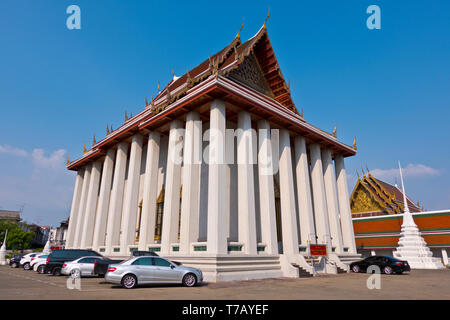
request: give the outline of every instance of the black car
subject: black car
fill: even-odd
[[[80,258],[84,256],[100,256],[102,255],[92,250],[74,249],[65,249],[61,250],[55,250],[50,253],[47,259],[45,269],[45,273],[50,273],[53,275],[61,275],[61,269],[64,263]]]
[[[94,274],[100,277],[104,277],[107,271],[110,264],[117,264],[122,262],[126,260],[117,260],[105,259],[103,260],[99,260],[95,261],[94,266]],[[133,251],[131,255],[131,257],[150,256],[157,256],[159,255],[154,252],[150,251]]]
[[[15,254],[9,261],[9,265],[14,268],[18,268],[20,265],[20,261],[23,256],[23,254]]]
[[[395,273],[400,274],[404,272],[408,272],[411,270],[409,265],[407,261],[400,260],[392,257],[386,256],[371,256],[360,261],[351,263],[350,268],[354,273],[363,272],[367,272],[368,266],[378,266],[381,272],[385,274],[390,274]]]

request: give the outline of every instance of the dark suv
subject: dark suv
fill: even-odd
[[[72,261],[81,257],[88,256],[101,256],[100,254],[92,250],[74,249],[64,249],[62,250],[56,250],[52,251],[48,257],[45,269],[45,273],[50,273],[53,275],[60,275],[61,271],[62,265],[66,262]]]

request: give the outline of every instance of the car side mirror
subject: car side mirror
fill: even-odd
[[[175,267],[172,263],[170,266],[171,269],[174,269]]]

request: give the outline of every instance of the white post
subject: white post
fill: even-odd
[[[100,246],[103,246],[105,243],[106,229],[108,210],[111,192],[112,179],[113,173],[115,153],[115,149],[109,149],[104,159],[100,189],[97,212],[96,216],[94,232],[93,243],[93,250],[98,251]]]
[[[344,247],[347,247],[349,251],[348,252],[353,254],[357,253],[355,241],[353,224],[352,219],[350,204],[345,166],[344,161],[344,157],[338,153],[335,157],[335,165],[339,203],[341,224],[343,237]]]
[[[245,111],[238,112],[237,156],[238,166],[238,234],[239,242],[243,243],[243,252],[247,254],[257,254],[257,249],[256,228],[254,183],[253,152],[253,141],[251,123],[251,117],[249,113]]]
[[[278,249],[276,223],[275,201],[273,177],[274,169],[273,163],[269,121],[263,120],[259,120],[258,123],[259,134],[258,143],[258,169],[260,200],[261,230],[261,236],[262,242],[266,245],[265,252],[269,254],[278,254]]]
[[[283,253],[289,255],[299,254],[299,244],[298,240],[296,215],[295,199],[292,164],[292,160],[289,131],[285,129],[280,129],[280,149],[279,172],[280,195],[282,232],[283,248]]]
[[[79,208],[84,174],[84,170],[80,169],[77,173],[74,190],[68,227],[66,241],[66,248],[70,248],[74,247],[74,240],[77,222]]]
[[[324,175],[324,179],[327,203],[328,215],[332,240],[332,244],[335,249],[335,253],[343,253],[343,246],[342,233],[340,224],[339,207],[338,208],[337,194],[336,179],[334,169],[333,161],[331,155],[331,151],[327,148],[322,150],[322,160]]]
[[[147,245],[154,242],[154,241],[156,210],[156,205],[158,181],[158,171],[160,148],[160,134],[156,131],[149,132],[148,141],[145,176],[143,194],[143,200],[139,241],[139,250],[146,251],[148,250]]]
[[[126,172],[127,156],[129,144],[126,142],[120,142],[117,148],[112,190],[109,209],[108,213],[107,228],[105,244],[105,252],[107,255],[112,253],[113,250],[112,245],[119,245],[119,236],[123,201],[125,176]]]
[[[81,244],[80,247],[84,249],[92,246],[93,235],[96,209],[98,197],[98,193],[100,180],[101,170],[101,161],[95,161],[92,166],[89,186],[86,207],[82,232]]]
[[[180,200],[181,176],[181,172],[183,137],[182,123],[178,120],[173,120],[170,125],[169,143],[168,150],[165,185],[164,204],[161,243],[161,255],[169,255],[172,243],[178,242],[178,235]]]
[[[226,198],[225,143],[225,133],[226,125],[225,104],[222,100],[216,99],[211,103],[210,120],[209,166],[208,179],[208,209],[207,232],[207,252],[211,254],[226,254],[228,250],[226,234],[227,236],[226,223]]]
[[[75,230],[73,248],[77,249],[81,247],[81,242],[84,219],[89,188],[91,171],[92,167],[92,163],[86,166],[84,173],[82,189],[80,200],[80,204],[78,210],[77,218],[77,222]]]
[[[318,238],[318,243],[327,244],[327,250],[330,254],[332,252],[331,243],[330,229],[328,215],[328,211],[325,191],[323,171],[320,146],[316,143],[310,145],[311,167],[313,198],[316,227],[316,231]]]
[[[298,136],[295,139],[296,172],[298,201],[300,230],[301,240],[301,244],[305,246],[308,245],[308,241],[313,244],[316,243],[316,238],[314,223],[314,216],[312,204],[312,198],[310,182],[309,167],[305,139],[304,137]]]
[[[184,157],[183,166],[183,176],[182,178],[183,192],[181,207],[180,238],[180,243],[179,252],[182,254],[191,254],[191,243],[198,241],[199,223],[200,199],[200,169],[202,153],[202,124],[200,120],[200,116],[198,112],[188,112],[186,120],[186,125],[183,156]]]
[[[441,249],[443,264],[446,266],[450,265],[449,264],[448,255],[446,249],[447,248],[443,248]]]

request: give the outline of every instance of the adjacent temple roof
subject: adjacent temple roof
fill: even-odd
[[[351,196],[350,200],[351,210],[353,217],[372,216],[391,214],[396,214],[404,212],[403,192],[396,186],[393,186],[387,183],[373,177],[369,171],[367,177],[364,173],[362,179],[359,177]],[[408,207],[411,213],[424,211],[419,207],[419,203],[415,204],[406,196]]]

